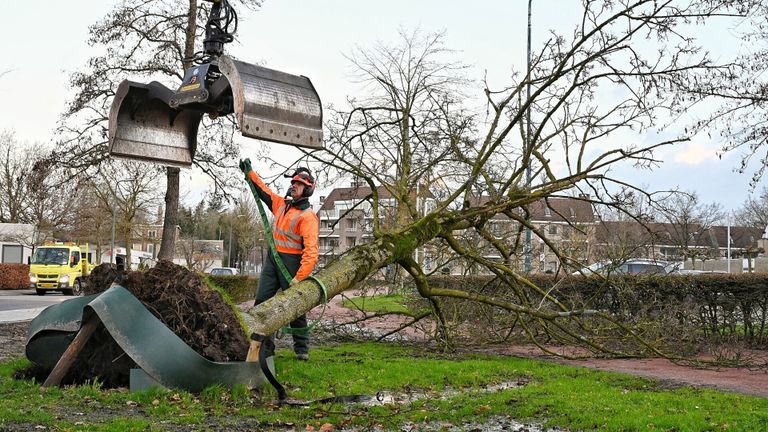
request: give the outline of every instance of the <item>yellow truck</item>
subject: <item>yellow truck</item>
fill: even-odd
[[[93,267],[93,255],[88,249],[88,245],[79,245],[73,242],[49,242],[37,247],[30,263],[30,287],[36,290],[37,295],[44,295],[49,291],[61,291],[66,295],[80,295],[86,279]]]

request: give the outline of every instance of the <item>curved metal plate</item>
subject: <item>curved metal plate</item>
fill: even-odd
[[[158,82],[144,84],[125,80],[119,85],[112,103],[109,119],[109,153],[114,156],[130,159],[138,159],[173,166],[190,167],[196,148],[198,127],[203,113],[195,110],[174,110],[167,104],[174,92]]]
[[[224,55],[218,59],[219,70],[228,80],[231,87],[235,114],[243,136],[285,144],[318,149],[323,148],[322,111],[321,101],[310,80],[303,76],[298,76],[238,61]]]
[[[193,350],[150,312],[129,292],[121,286],[114,286],[102,294],[69,300],[47,308],[32,323],[27,344],[27,358],[34,363],[47,365],[52,357],[57,361],[69,343],[52,343],[52,336],[71,337],[79,329],[79,322],[85,314],[95,313],[110,334],[131,359],[150,376],[164,386],[198,392],[211,385],[223,385],[229,387],[244,385],[250,388],[260,387],[265,379],[258,362],[213,362],[206,359]],[[76,321],[78,325],[72,330]]]

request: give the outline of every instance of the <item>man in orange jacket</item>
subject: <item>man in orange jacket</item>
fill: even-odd
[[[292,278],[290,281],[286,280],[271,253],[267,254],[264,261],[255,303],[257,305],[273,297],[279,289],[287,289],[292,285],[307,278],[312,271],[318,259],[319,220],[317,215],[310,207],[309,198],[314,192],[316,182],[307,168],[298,168],[290,177],[291,185],[285,198],[273,192],[253,170],[249,158],[240,162],[240,168],[255,186],[258,196],[269,208],[275,217],[272,226],[275,249]],[[293,335],[294,349],[298,360],[309,360],[309,336],[300,332]],[[307,324],[306,314],[289,323],[292,328],[305,328]]]

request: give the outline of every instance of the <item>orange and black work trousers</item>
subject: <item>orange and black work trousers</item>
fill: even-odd
[[[271,251],[265,257],[256,297],[255,304],[256,306],[275,296],[279,289],[288,289],[290,281],[285,279],[277,265]],[[294,254],[278,253],[291,277],[296,274],[301,264],[301,254]],[[293,346],[295,354],[308,354],[309,348],[309,336],[306,334],[293,334]],[[307,320],[306,315],[302,315],[290,323],[290,328],[303,328],[307,327]],[[267,356],[275,354],[272,352],[268,352]]]

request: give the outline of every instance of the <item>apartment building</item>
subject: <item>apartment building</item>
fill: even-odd
[[[319,245],[320,251],[319,268],[323,266],[352,247],[371,240],[373,216],[370,198],[371,192],[370,187],[351,187],[333,189],[327,197],[321,197],[321,206],[318,212],[320,223]],[[574,198],[551,198],[531,205],[529,209],[534,226],[546,232],[548,237],[561,247],[569,250],[584,249],[581,256],[586,260],[590,260],[589,239],[594,233],[595,217],[591,204],[587,201]],[[441,250],[437,245],[430,244],[416,251],[416,258],[424,267],[426,271],[438,271],[450,274],[474,273],[481,271],[460,260],[454,260],[455,256],[447,256],[450,252]],[[534,237],[534,271],[556,271],[560,265],[557,258],[542,241]],[[517,234],[518,224],[504,214],[498,214],[486,225],[497,239],[513,239]],[[393,219],[396,202],[385,188],[379,188],[379,210],[384,224]],[[472,233],[468,233],[463,240],[483,249],[484,257],[493,260],[502,260],[501,255],[482,243]],[[435,198],[428,193],[418,201],[421,211],[428,211],[435,206]],[[488,197],[484,196],[475,201],[473,205],[482,205],[488,202]]]
[[[319,234],[319,256],[318,267],[321,268],[347,250],[357,245],[368,242],[373,238],[372,234],[373,212],[371,201],[371,187],[353,186],[351,187],[333,189],[328,196],[320,197],[321,206],[317,212],[320,221]],[[395,207],[395,201],[387,190],[380,187],[378,191],[381,212],[388,215]]]
[[[591,262],[594,258],[594,237],[596,225],[596,219],[593,207],[583,196],[581,198],[561,197],[553,197],[534,202],[528,208],[531,224],[535,230],[543,234],[554,247],[563,254],[583,262]],[[486,227],[496,240],[503,244],[506,250],[513,250],[517,241],[519,245],[516,252],[507,264],[522,269],[525,257],[522,238],[518,241],[518,236],[523,236],[519,223],[505,214],[499,213],[486,223]],[[532,234],[531,247],[531,270],[535,273],[555,273],[562,265],[559,258],[540,236]],[[480,239],[476,233],[470,232],[468,241],[481,250],[484,258],[493,261],[502,262],[503,256],[486,241]],[[467,262],[458,261],[452,264],[448,272],[452,274],[475,273],[482,273],[486,271],[476,266],[465,267]],[[489,197],[483,195],[471,205],[483,205],[488,202]],[[524,210],[518,209],[518,214],[523,218]]]

